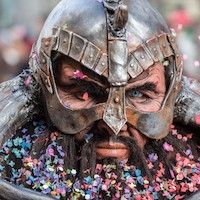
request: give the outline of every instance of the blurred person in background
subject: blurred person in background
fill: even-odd
[[[178,4],[174,9],[174,11],[169,14],[168,18],[168,22],[171,28],[173,28],[176,32],[178,37],[177,41],[180,49],[183,55],[184,63],[184,74],[190,77],[200,80],[200,64],[198,59],[199,57],[199,42],[196,41],[198,37],[196,32],[199,22],[197,22],[195,18],[191,16],[187,9],[182,5]]]
[[[28,59],[32,44],[32,40],[29,36],[27,32],[25,27],[20,25],[16,25],[18,26],[15,26],[10,29],[5,29],[1,31],[0,36],[0,41],[1,45],[0,50],[1,62],[1,77],[0,82],[1,82],[12,77],[17,75],[22,72],[22,70],[27,68],[28,66]]]

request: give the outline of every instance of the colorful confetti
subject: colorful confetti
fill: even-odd
[[[31,188],[44,194],[52,195],[57,199],[109,199],[113,200],[122,199],[132,199],[141,200],[146,199],[151,200],[166,199],[176,199],[174,200],[184,199],[186,194],[189,194],[198,190],[200,186],[200,163],[195,162],[193,159],[192,150],[188,147],[185,152],[186,156],[182,156],[180,153],[175,153],[175,162],[170,171],[171,177],[166,178],[165,174],[166,170],[163,163],[156,152],[149,153],[147,157],[148,169],[157,172],[153,174],[153,184],[145,174],[143,170],[138,168],[133,165],[128,165],[124,162],[120,163],[121,172],[120,177],[116,173],[117,165],[111,165],[97,164],[94,176],[86,175],[82,182],[77,177],[79,172],[75,169],[65,169],[64,162],[65,153],[62,146],[58,143],[60,135],[56,132],[52,132],[50,135],[48,145],[42,155],[37,159],[31,157],[30,152],[32,145],[48,128],[43,122],[34,121],[33,126],[34,134],[25,128],[21,129],[21,136],[16,137],[11,140],[8,140],[0,154],[3,155],[3,159],[7,166],[10,167],[11,173],[10,180],[16,184]],[[171,126],[173,137],[186,142],[192,138],[192,133],[184,136],[177,132],[174,126]],[[163,144],[163,148],[166,153],[170,152],[174,152],[174,146],[166,142]],[[86,134],[85,139],[88,143],[93,136],[93,134]],[[6,169],[3,163],[0,166],[0,174]],[[15,167],[18,162],[22,162],[22,167],[20,168]]]
[[[81,71],[77,70],[73,73],[73,77],[76,79],[78,79],[82,80],[87,77],[87,76],[82,73]]]

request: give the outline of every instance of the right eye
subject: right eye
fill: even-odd
[[[131,89],[133,90],[128,91],[128,96],[132,98],[137,97],[141,98],[139,97],[143,97],[144,94],[141,92],[135,89]]]

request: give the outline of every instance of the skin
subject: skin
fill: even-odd
[[[106,102],[107,100],[97,99],[88,92],[84,92],[80,91],[80,87],[76,85],[77,78],[74,73],[78,71],[83,75],[82,79],[89,84],[95,83],[99,87],[108,92],[109,90],[109,84],[105,78],[100,77],[92,75],[90,71],[85,71],[83,66],[79,63],[71,59],[67,58],[61,60],[57,67],[56,75],[55,77],[59,96],[63,104],[73,109],[89,108],[94,105],[98,103]],[[128,83],[126,86],[126,101],[127,105],[143,112],[157,112],[160,108],[166,92],[164,69],[163,65],[159,63],[156,63],[137,77],[134,79],[129,79]],[[106,133],[109,139],[107,141],[99,142],[96,146],[97,159],[101,159],[111,157],[120,160],[128,160],[129,156],[129,148],[123,144],[118,142],[114,142],[114,133],[107,125],[102,119],[96,123],[96,127],[99,133]],[[120,131],[119,136],[129,137],[133,138],[142,150],[148,139],[141,133],[133,127],[129,126],[129,124],[125,124]],[[92,125],[81,132],[76,134],[76,139],[78,143],[84,140],[84,135],[91,129]],[[150,82],[153,87],[146,87]]]

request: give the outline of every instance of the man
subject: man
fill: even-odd
[[[84,1],[78,0],[70,1],[62,0],[49,16],[37,42],[33,48],[30,59],[30,66],[31,70],[22,74],[14,80],[1,85],[1,146],[3,146],[1,153],[1,169],[0,196],[4,199],[72,199],[190,199],[197,199],[199,186],[198,135],[193,134],[181,125],[179,132],[172,124],[173,119],[199,129],[200,100],[198,92],[199,86],[197,82],[186,79],[181,90],[181,80],[182,66],[181,57],[176,46],[174,37],[159,14],[152,8],[146,0],[125,1],[117,0],[108,0],[102,1],[88,0]],[[177,109],[173,113],[175,101]],[[191,84],[193,89],[187,89]]]

